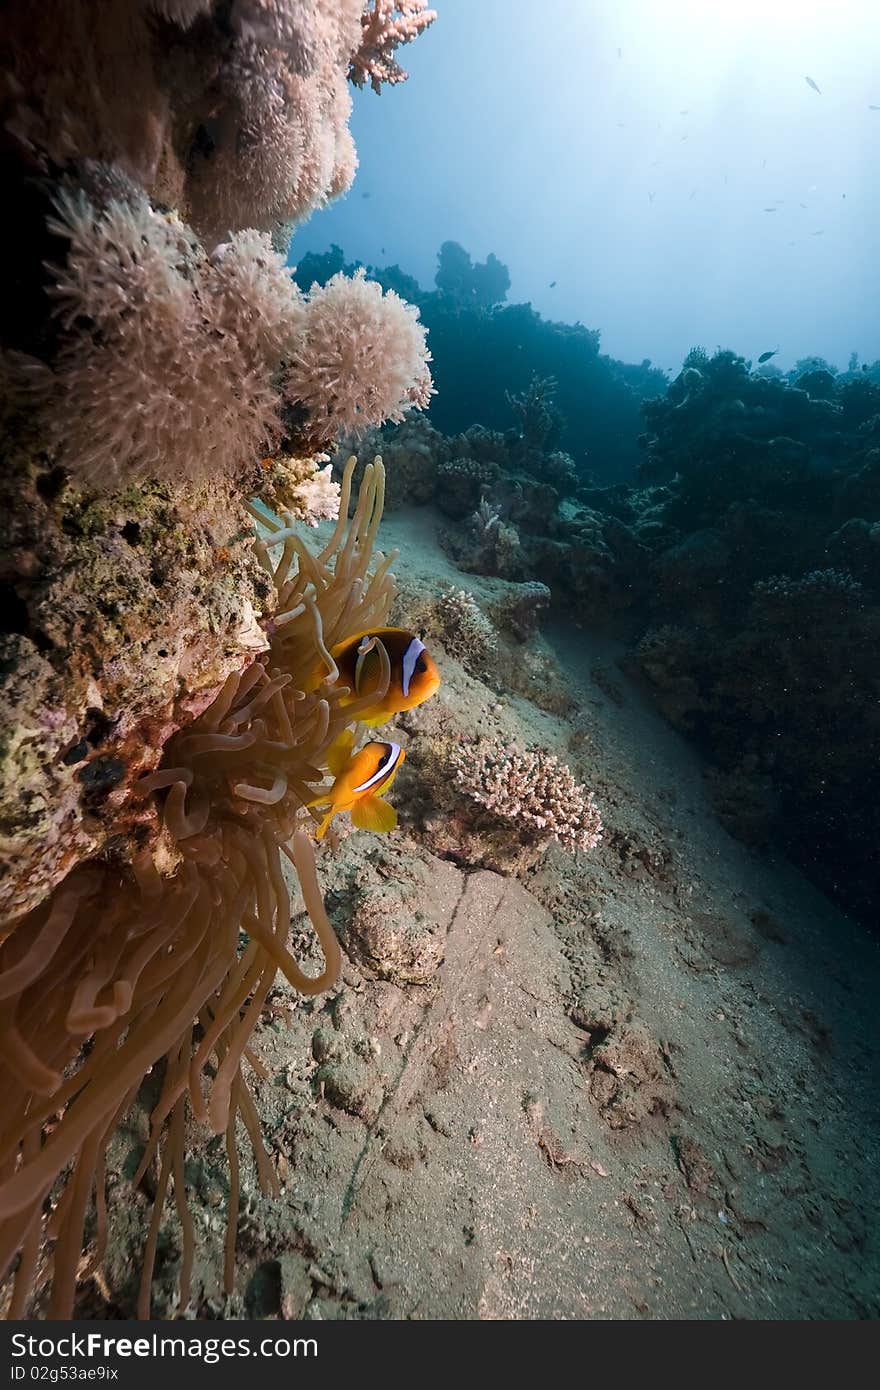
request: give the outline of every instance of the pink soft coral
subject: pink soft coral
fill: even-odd
[[[238,232],[208,255],[193,233],[173,215],[160,214],[136,191],[98,207],[81,190],[61,194],[50,229],[67,241],[68,251],[51,287],[60,329],[60,347],[51,365],[25,358],[22,375],[34,385],[47,444],[71,472],[92,487],[112,487],[149,477],[178,481],[244,474],[286,437],[319,447],[344,431],[354,434],[428,404],[432,391],[426,335],[416,309],[359,273],[350,279],[340,274],[305,298],[265,232]]]
[[[294,0],[270,5],[264,0],[237,0],[232,12],[232,29],[237,36],[220,64],[216,84],[222,98],[219,115],[211,124],[212,149],[194,160],[188,190],[192,218],[204,237],[223,237],[230,228],[253,226],[267,230],[280,223],[295,223],[348,187],[357,166],[348,122],[352,105],[346,79],[349,57],[358,44],[361,0],[321,0],[307,4]]]
[[[306,308],[304,332],[292,355],[285,380],[285,396],[304,405],[314,432],[328,440],[343,432],[358,433],[385,420],[400,421],[408,409],[426,406],[433,391],[425,331],[414,308],[390,290],[384,293],[378,284],[367,280],[361,268],[352,279],[338,273],[324,286],[313,286]]]
[[[267,236],[252,232],[237,234],[209,260],[193,235],[177,219],[155,213],[145,198],[131,205],[114,200],[101,212],[81,195],[65,195],[51,229],[68,240],[69,251],[52,289],[62,330],[62,347],[52,369],[33,363],[31,375],[42,399],[47,439],[73,473],[93,486],[108,487],[151,476],[177,481],[235,473],[250,466],[281,436],[280,397],[276,382],[281,363],[303,326],[303,301],[280,256],[273,252]]]
[[[5,0],[0,5],[0,97],[6,134],[26,155],[28,165],[93,160],[120,167],[154,199],[176,207],[209,244],[247,226],[271,231],[280,223],[297,222],[350,185],[356,164],[348,122],[352,103],[348,78],[351,61],[362,42],[362,0],[113,0]]]

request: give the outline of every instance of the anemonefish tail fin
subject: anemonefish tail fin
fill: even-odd
[[[350,730],[346,729],[331,745],[326,754],[326,763],[331,774],[335,777],[339,775],[350,759],[354,741],[354,733]]]
[[[334,807],[331,807],[319,824],[315,834],[316,840],[322,840],[336,812]]]
[[[383,833],[387,833],[394,829],[398,822],[397,811],[389,804],[377,796],[363,798],[354,807],[351,814],[352,823],[360,829]]]

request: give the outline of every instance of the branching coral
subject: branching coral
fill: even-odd
[[[821,609],[833,611],[834,602],[844,606],[860,598],[863,592],[862,585],[848,572],[832,568],[812,570],[798,580],[784,575],[774,576],[757,582],[753,588],[753,597],[756,604],[764,614],[770,614],[799,606],[808,611],[811,604]]]
[[[418,321],[418,311],[400,299],[393,290],[385,293],[360,270],[350,279],[338,273],[324,286],[313,286],[308,301],[304,332],[293,351],[284,382],[285,395],[305,406],[311,427],[328,442],[343,431],[358,433],[385,420],[400,421],[408,409],[427,406],[432,390],[425,330]]]
[[[460,589],[448,589],[440,597],[435,606],[436,619],[440,627],[444,643],[449,651],[461,660],[467,668],[484,672],[487,661],[494,655],[498,647],[498,637],[492,623],[483,612],[471,593]]]
[[[0,1150],[0,1268],[6,1271],[18,1257],[9,1313],[20,1317],[27,1308],[47,1238],[53,1242],[51,1317],[71,1316],[77,1280],[98,1265],[109,1234],[103,1182],[107,1143],[147,1072],[159,1066],[162,1080],[137,1178],[158,1163],[156,1198],[144,1256],[139,1312],[149,1314],[151,1277],[165,1198],[171,1187],[182,1231],[181,1299],[187,1303],[195,1237],[186,1202],[185,1132],[188,1109],[212,1134],[225,1134],[231,1171],[225,1281],[232,1279],[239,1188],[236,1125],[241,1120],[253,1147],[260,1184],[269,1192],[277,1187],[243,1064],[263,1075],[247,1044],[278,969],[299,991],[312,994],[332,986],[339,973],[339,950],[320,898],[305,806],[321,778],[329,745],[359,712],[358,701],[343,708],[328,645],[386,619],[393,591],[386,559],[367,575],[384,494],[381,462],[367,472],[352,522],[345,529],[353,459],[343,481],[341,517],[320,555],[311,554],[291,527],[276,528],[257,546],[277,596],[267,653],[229,678],[212,704],[167,744],[161,762],[133,791],[142,824],[131,864],[94,863],[77,869],[39,909],[5,925],[0,954],[0,1026],[4,1103]],[[286,948],[292,903],[282,867],[291,862],[326,958],[323,972],[307,976]],[[96,1244],[81,1262],[84,1225],[94,1193]]]
[[[405,81],[407,74],[393,56],[397,47],[412,41],[437,18],[435,10],[427,8],[426,0],[373,0],[372,8],[367,6],[362,17],[362,35],[361,44],[351,59],[350,76],[355,85],[362,87],[368,81],[375,92],[380,93],[383,82],[392,85]]]
[[[556,756],[540,748],[525,753],[495,741],[480,739],[476,743],[463,745],[453,753],[452,764],[457,786],[499,820],[509,822],[539,840],[556,841],[569,851],[594,849],[600,840],[602,831],[601,817],[592,792],[579,785],[568,767],[560,763]]]
[[[520,538],[516,527],[502,519],[500,512],[491,506],[484,497],[471,517],[464,537],[457,533],[444,536],[444,540],[460,567],[471,572],[493,575],[510,579],[518,579],[522,566]]]
[[[541,378],[536,373],[530,381],[527,389],[520,395],[507,393],[505,398],[519,421],[523,442],[530,449],[543,450],[562,423],[560,414],[555,405],[557,381],[552,377]]]
[[[274,508],[288,527],[297,520],[315,528],[322,520],[336,520],[339,513],[340,485],[333,477],[333,466],[329,462],[320,467],[320,461],[326,459],[326,454],[314,458],[280,457],[263,460],[264,475],[261,480],[260,503]],[[251,504],[250,511],[255,520],[262,525],[266,525],[266,513],[261,507]]]

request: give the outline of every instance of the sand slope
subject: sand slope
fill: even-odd
[[[410,739],[442,722],[553,747],[596,792],[607,827],[602,847],[574,857],[554,848],[524,881],[457,865],[426,848],[400,782],[401,829],[387,839],[343,830],[338,851],[325,850],[320,868],[340,932],[366,910],[380,941],[378,956],[343,934],[361,964],[348,961],[340,991],[309,1003],[278,987],[257,1038],[267,1077],[255,1087],[284,1195],[268,1201],[251,1188],[239,1222],[239,1293],[225,1301],[218,1291],[225,1179],[217,1140],[190,1164],[201,1256],[195,1279],[201,1315],[274,1317],[565,1318],[866,1317],[880,1313],[875,1213],[880,1182],[874,1027],[878,981],[878,948],[785,865],[756,861],[721,829],[708,807],[696,758],[619,669],[615,644],[556,623],[546,640],[580,709],[563,720],[508,692],[503,698],[445,657],[443,692],[410,725]],[[142,1137],[135,1116],[117,1144],[114,1205],[121,1219],[102,1287],[84,1290],[82,1315],[129,1315],[144,1201],[131,1201],[122,1176]],[[452,582],[486,602],[500,586],[454,571],[435,541],[436,517],[425,511],[389,517],[383,543],[399,546],[404,606]],[[154,1315],[171,1312],[178,1251],[171,1213],[160,1251]]]

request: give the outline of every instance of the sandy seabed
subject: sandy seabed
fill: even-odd
[[[788,864],[757,859],[722,830],[708,805],[697,755],[660,717],[618,665],[619,645],[556,621],[520,655],[567,690],[577,708],[560,717],[518,694],[493,690],[440,651],[444,688],[408,725],[408,737],[446,726],[555,750],[597,795],[606,827],[602,845],[593,853],[570,855],[555,847],[521,879],[458,864],[427,849],[402,775],[394,794],[402,825],[388,840],[341,828],[318,866],[343,940],[353,900],[370,894],[388,916],[415,913],[442,964],[421,984],[347,959],[341,989],[312,1002],[276,987],[254,1041],[267,1078],[254,1084],[270,1150],[284,1188],[278,1199],[247,1185],[238,1228],[238,1292],[229,1300],[220,1293],[226,1190],[222,1145],[195,1133],[188,1170],[199,1248],[190,1316],[285,1318],[862,1318],[880,1315],[876,1212],[880,1206],[880,1140],[876,1084],[878,943],[840,914]],[[132,1316],[149,1191],[132,1196],[126,1175],[134,1169],[147,1121],[133,1114],[114,1143],[109,1183],[114,1232],[103,1273],[81,1290],[78,1317]],[[387,516],[381,543],[400,548],[401,614],[452,584],[487,604],[505,586],[455,570],[437,541],[438,517],[426,509]],[[173,1316],[179,1244],[170,1211],[159,1245],[153,1316]],[[302,949],[309,938],[300,917],[293,932]]]

